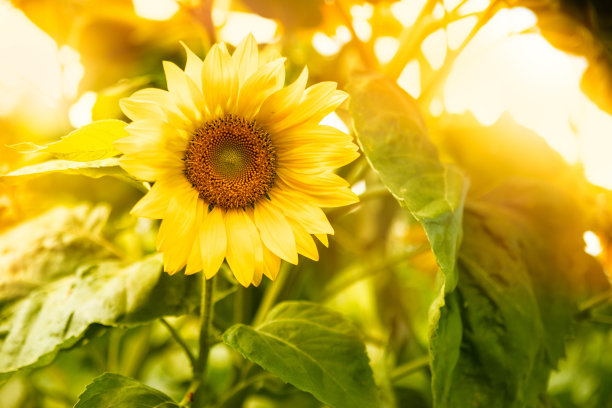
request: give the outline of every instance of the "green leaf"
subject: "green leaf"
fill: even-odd
[[[351,98],[349,107],[357,137],[362,149],[372,166],[378,173],[382,181],[402,206],[406,207],[424,227],[438,263],[446,278],[445,293],[451,292],[456,285],[457,279],[455,264],[457,253],[461,240],[461,227],[463,207],[468,184],[467,180],[458,168],[440,162],[437,151],[428,136],[426,127],[415,101],[394,82],[381,75],[368,75],[357,78],[350,86]]]
[[[101,232],[110,213],[110,208],[102,205],[94,207],[86,204],[70,208],[59,206],[5,231],[0,234],[0,305],[26,295],[34,289],[45,283],[73,273],[82,264],[110,257],[111,253],[104,247]]]
[[[222,335],[225,343],[237,350],[244,356],[280,378],[298,388],[311,393],[319,400],[333,407],[348,407],[363,408],[379,406],[376,390],[364,345],[354,327],[341,315],[317,304],[306,302],[283,302],[272,309],[262,324],[255,328],[240,324],[231,327]]]
[[[431,337],[432,385],[436,406],[445,407],[484,406],[535,407],[546,389],[549,375],[563,355],[564,341],[570,332],[576,308],[576,296],[581,276],[590,266],[583,251],[581,238],[584,227],[579,220],[579,208],[569,194],[540,182],[523,181],[509,183],[486,196],[481,201],[467,205],[464,220],[464,237],[458,260],[459,283],[455,292],[447,295]]]
[[[99,178],[105,176],[118,176],[124,174],[119,166],[119,158],[108,158],[106,159],[85,162],[62,160],[52,160],[37,164],[23,167],[5,175],[0,178],[14,178],[27,176],[31,177],[38,176],[50,173],[65,173],[70,174],[83,175],[94,178]]]
[[[106,159],[117,155],[121,153],[114,147],[113,142],[118,139],[129,135],[125,129],[126,123],[119,120],[101,120],[89,124],[73,131],[56,142],[51,143],[41,146],[28,142],[10,146],[17,150],[28,153],[37,152],[49,153],[59,159],[74,161],[85,162]]]
[[[179,407],[179,405],[166,395],[160,391],[145,385],[133,379],[121,375],[110,373],[106,373],[94,379],[94,380],[80,396],[75,408],[132,408],[136,407],[141,408],[168,408]]]
[[[0,374],[11,373],[25,367],[48,364],[61,349],[70,347],[83,337],[89,326],[96,324],[111,326],[137,324],[146,322],[168,315],[179,315],[192,311],[198,305],[197,276],[190,277],[179,274],[171,276],[163,272],[161,260],[156,256],[128,265],[118,262],[106,262],[82,268],[74,275],[65,277],[32,292],[26,297],[0,310]]]

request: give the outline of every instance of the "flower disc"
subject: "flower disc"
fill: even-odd
[[[201,198],[212,205],[227,209],[243,208],[251,206],[268,192],[274,183],[276,166],[276,153],[272,145],[270,135],[253,122],[231,115],[222,118],[209,121],[195,131],[189,143],[184,157],[186,178],[199,193]]]

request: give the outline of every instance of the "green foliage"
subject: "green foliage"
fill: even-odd
[[[577,277],[581,272],[580,227],[572,218],[577,206],[564,192],[539,183],[523,181],[509,184],[485,197],[482,202],[470,204],[466,207],[464,226],[464,241],[459,254],[459,284],[455,293],[449,294],[431,345],[432,360],[446,360],[450,354],[460,355],[455,365],[433,365],[433,391],[437,406],[462,407],[470,402],[482,406],[526,407],[535,406],[546,390],[549,374],[563,355],[564,341],[569,334],[576,307]],[[563,215],[571,221],[564,225],[556,221]]]
[[[133,379],[116,374],[106,373],[101,376],[96,378],[86,389],[84,393],[80,396],[75,408],[132,408],[136,407],[143,408],[168,408],[179,407],[179,405],[166,395],[155,389],[147,386]]]
[[[377,393],[365,349],[357,331],[343,316],[317,304],[306,302],[283,302],[272,309],[262,324],[254,328],[240,324],[230,327],[223,335],[224,341],[244,356],[285,381],[301,389],[309,392],[323,402],[333,407],[349,407],[362,408],[378,406]]]
[[[458,168],[440,162],[436,149],[428,136],[424,121],[414,100],[394,82],[380,75],[368,75],[354,80],[350,88],[352,95],[350,109],[354,127],[361,147],[372,166],[377,172],[385,185],[395,197],[424,227],[439,265],[446,277],[445,292],[451,292],[458,281],[454,263],[461,240],[461,219],[468,182]]]
[[[129,135],[125,129],[126,123],[119,120],[101,120],[89,124],[75,130],[62,138],[58,141],[41,146],[31,143],[23,143],[11,146],[19,151],[29,153],[40,152],[48,153],[59,159],[73,161],[86,162],[105,159],[118,155],[120,152],[114,147],[113,142]]]
[[[199,301],[194,285],[195,277],[176,276],[172,277],[162,272],[162,265],[158,257],[153,257],[128,265],[118,262],[105,262],[80,268],[77,273],[60,279],[32,292],[22,299],[3,309],[0,318],[0,374],[9,374],[25,367],[48,364],[59,350],[70,347],[85,335],[87,329],[94,324],[112,326],[144,323],[166,315],[176,315],[190,312]]]
[[[115,158],[108,158],[99,160],[80,162],[82,161],[52,160],[41,163],[23,167],[7,174],[3,178],[8,179],[26,176],[32,177],[52,173],[61,173],[83,175],[93,178],[97,178],[107,176],[120,176],[126,174],[119,166],[119,159]]]

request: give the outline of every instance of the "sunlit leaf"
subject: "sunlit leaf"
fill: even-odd
[[[382,76],[376,75],[368,75],[354,80],[350,88],[351,94],[350,111],[357,136],[363,151],[385,185],[395,197],[424,227],[438,263],[446,277],[445,290],[448,294],[456,285],[455,259],[461,240],[461,221],[464,201],[468,183],[461,171],[455,167],[440,162],[435,146],[431,143],[422,117],[414,100],[394,82]]]
[[[162,272],[162,263],[158,256],[131,264],[123,264],[119,262],[106,262],[80,268],[76,274],[60,279],[32,292],[22,299],[1,310],[0,315],[0,376],[30,366],[37,366],[49,363],[59,350],[70,347],[83,337],[88,327],[94,324],[111,326],[143,323],[167,315],[177,315],[189,312],[198,304],[196,277],[189,277],[179,274],[172,276]]]
[[[57,207],[3,232],[0,236],[0,304],[19,298],[44,283],[75,272],[80,264],[112,256],[104,246],[101,231],[107,220],[110,210],[107,206],[92,207],[88,205],[80,205],[73,208]]]
[[[124,173],[119,166],[119,158],[108,158],[106,159],[83,162],[77,161],[59,160],[52,160],[41,163],[23,167],[0,177],[10,178],[14,178],[26,176],[33,177],[51,173],[61,173],[83,175],[94,178],[106,176],[121,175]]]
[[[133,379],[121,375],[110,373],[105,373],[93,381],[80,396],[75,408],[132,408],[136,407],[143,408],[168,408],[179,407],[179,405],[166,395],[160,391],[145,385]]]
[[[546,389],[549,374],[563,355],[564,341],[570,332],[580,280],[588,264],[582,248],[580,223],[576,217],[577,204],[561,191],[541,183],[523,181],[506,185],[479,202],[467,205],[464,222],[464,238],[458,261],[459,283],[455,292],[446,296],[446,305],[441,309],[439,321],[432,334],[431,344],[434,398],[438,407],[461,407],[468,405],[516,407],[534,406]]]
[[[354,327],[341,315],[317,304],[305,302],[284,302],[273,308],[262,324],[257,327],[252,327],[240,324],[230,327],[223,335],[224,341],[248,359],[260,365],[283,380],[303,390],[310,392],[319,400],[333,407],[348,407],[362,408],[378,406],[377,393],[364,345]]]
[[[74,131],[63,137],[59,141],[40,146],[27,142],[12,146],[21,152],[41,152],[48,153],[59,159],[82,162],[86,162],[100,160],[112,157],[121,153],[112,145],[115,140],[129,135],[125,129],[126,123],[119,120],[101,120],[86,125]]]

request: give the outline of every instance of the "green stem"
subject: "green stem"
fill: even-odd
[[[425,368],[429,366],[429,356],[425,356],[401,365],[395,368],[391,373],[391,379],[392,383],[396,383],[405,377],[410,375]]]
[[[612,288],[606,291],[598,294],[588,299],[579,305],[579,310],[576,316],[577,320],[583,320],[590,317],[593,310],[604,305],[612,300]]]
[[[206,279],[202,275],[203,287],[201,299],[200,318],[199,350],[197,358],[194,363],[193,374],[190,386],[184,398],[180,403],[180,406],[185,407],[191,406],[191,402],[195,402],[194,407],[203,406],[200,400],[200,396],[204,383],[203,381],[206,370],[211,344],[209,340],[210,334],[211,324],[214,312],[214,305],[212,301],[214,285],[214,277],[210,279]]]
[[[280,269],[279,274],[275,282],[271,283],[268,289],[265,293],[262,301],[258,309],[253,322],[253,326],[257,326],[262,323],[264,319],[270,310],[276,303],[286,284],[290,275],[289,272],[289,263],[283,262]]]
[[[260,373],[262,374],[255,375],[242,381],[236,385],[230,390],[224,393],[220,400],[215,405],[216,408],[222,408],[233,398],[239,393],[245,389],[255,384],[268,378],[274,378],[273,374],[267,373]]]
[[[184,351],[186,355],[189,360],[192,370],[196,367],[196,359],[194,355],[185,341],[180,335],[177,330],[173,327],[163,318],[159,319],[163,325],[167,328],[172,337],[176,342]]]

